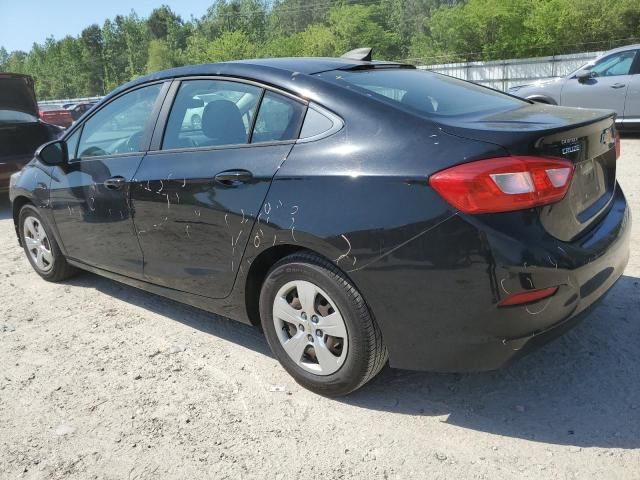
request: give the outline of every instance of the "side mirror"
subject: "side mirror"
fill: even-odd
[[[66,142],[61,140],[57,140],[45,144],[39,147],[36,152],[35,155],[38,160],[47,165],[53,166],[67,163],[68,157]]]
[[[581,83],[585,83],[588,80],[594,77],[594,73],[588,70],[583,70],[579,72],[576,75],[577,80]]]

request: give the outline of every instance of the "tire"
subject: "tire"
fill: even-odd
[[[313,253],[295,253],[284,258],[275,264],[269,272],[262,286],[260,297],[260,313],[262,326],[268,343],[273,353],[288,373],[302,386],[316,393],[327,396],[342,396],[354,391],[375,377],[387,362],[388,354],[382,338],[381,332],[361,295],[344,273],[331,263]]]
[[[27,204],[19,212],[19,229],[20,239],[29,262],[34,270],[44,279],[51,282],[58,282],[70,278],[78,272],[76,268],[68,264],[49,228],[43,220],[37,209],[33,205]]]

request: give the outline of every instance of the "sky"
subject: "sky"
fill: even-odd
[[[0,47],[4,46],[8,51],[19,50],[29,51],[34,42],[41,43],[49,36],[59,39],[67,35],[77,36],[86,27],[94,23],[101,25],[105,19],[114,17],[118,14],[128,14],[133,8],[139,16],[146,17],[153,9],[165,4],[169,6],[187,21],[191,16],[200,17],[213,2],[212,0],[0,0]]]

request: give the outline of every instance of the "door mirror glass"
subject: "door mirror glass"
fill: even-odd
[[[36,151],[36,158],[45,164],[53,166],[62,164],[68,161],[67,147],[65,142],[60,140],[50,142],[43,145]]]
[[[576,74],[576,77],[580,83],[583,83],[590,79],[594,76],[592,71],[587,70],[582,70]]]

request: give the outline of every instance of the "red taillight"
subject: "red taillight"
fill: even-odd
[[[462,212],[471,214],[505,212],[530,208],[550,204],[561,200],[568,190],[573,172],[573,164],[568,161],[543,157],[511,156],[477,161],[459,165],[439,172],[430,177],[430,185],[450,204]]]
[[[616,160],[620,158],[621,152],[621,139],[619,131],[615,131],[615,146]]]
[[[510,295],[498,303],[498,307],[521,305],[541,300],[553,296],[557,292],[558,288],[557,286],[548,288],[527,291],[520,293]]]

